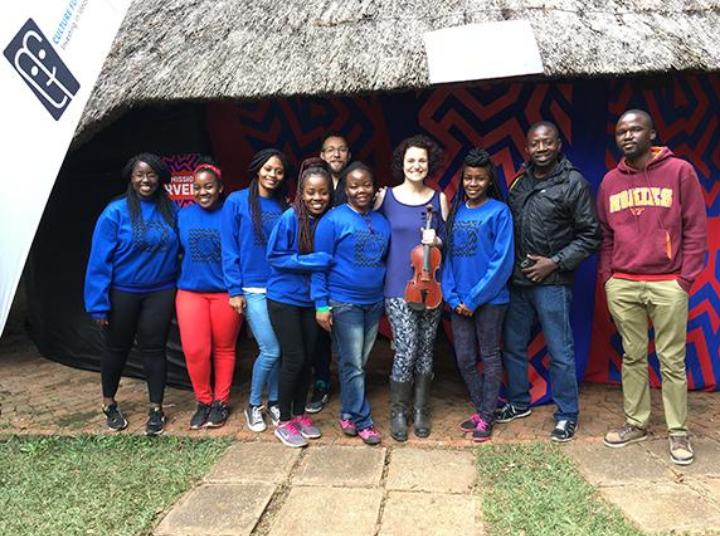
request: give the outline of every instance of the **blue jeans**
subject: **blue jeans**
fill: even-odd
[[[371,410],[365,391],[365,367],[376,338],[380,319],[383,309],[383,302],[369,305],[360,305],[331,301],[332,315],[332,336],[338,352],[338,361],[341,392],[341,418],[351,420],[359,431],[372,425]]]
[[[250,404],[254,406],[262,406],[262,396],[264,387],[267,386],[267,393],[268,401],[278,402],[278,381],[280,366],[280,347],[269,319],[266,297],[265,293],[248,293],[244,295],[246,302],[245,315],[258,345],[260,352],[253,366],[250,399]]]
[[[503,359],[508,378],[508,401],[518,408],[526,408],[531,404],[528,375],[528,348],[530,340],[532,322],[537,314],[550,356],[550,369],[549,373],[553,399],[557,405],[555,420],[577,421],[579,408],[573,337],[570,322],[570,310],[572,299],[571,287],[560,285],[548,285],[528,286],[510,285],[510,301],[505,320],[504,331],[504,348]]]

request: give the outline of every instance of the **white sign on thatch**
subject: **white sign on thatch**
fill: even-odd
[[[473,24],[443,29],[425,33],[424,38],[428,61],[430,83],[434,84],[475,80],[494,79],[534,74],[540,74],[544,72],[542,60],[532,27],[528,21],[514,20]]]
[[[130,5],[130,0],[26,0],[4,2],[0,19],[0,85],[2,92],[0,103],[0,145],[4,163],[3,192],[0,196],[0,335],[4,328],[15,291],[41,217],[75,130],[118,29]]]

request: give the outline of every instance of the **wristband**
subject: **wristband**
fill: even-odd
[[[331,311],[331,309],[329,306],[326,306],[322,307],[317,307],[316,310],[317,313],[326,313]]]

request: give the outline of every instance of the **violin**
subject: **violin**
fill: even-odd
[[[435,246],[427,244],[421,244],[412,249],[410,256],[411,263],[414,273],[413,278],[407,283],[404,296],[405,301],[412,310],[419,311],[436,309],[442,303],[442,290],[436,276],[442,260],[441,251]],[[429,230],[431,226],[433,209],[431,205],[427,205],[425,217],[426,217],[425,230]]]

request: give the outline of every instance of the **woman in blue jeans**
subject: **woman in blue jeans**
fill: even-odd
[[[476,413],[460,425],[463,432],[472,434],[473,441],[481,442],[491,439],[502,375],[500,344],[503,321],[509,299],[507,282],[513,270],[514,250],[512,216],[507,205],[502,202],[494,167],[487,152],[478,148],[471,150],[465,158],[459,186],[454,198],[447,222],[448,243],[442,280],[443,294],[452,311],[452,324],[455,351],[461,373],[468,389]],[[478,371],[476,346],[479,346],[483,372]]]
[[[385,273],[385,264],[390,236],[390,225],[382,215],[372,210],[375,188],[374,177],[371,170],[361,162],[355,162],[346,168],[340,182],[345,185],[347,203],[332,210],[318,224],[315,236],[315,250],[332,255],[333,264],[327,271],[312,274],[312,296],[316,306],[316,318],[321,327],[330,332],[337,348],[342,405],[340,427],[347,436],[359,436],[367,445],[378,445],[381,440],[371,417],[371,409],[365,394],[365,367],[375,341],[383,308],[383,289]]]
[[[270,270],[266,257],[267,240],[276,222],[288,205],[286,195],[287,188],[285,179],[288,169],[287,159],[283,153],[276,149],[269,148],[258,152],[251,161],[248,170],[252,178],[249,188],[230,194],[223,207],[222,242],[223,270],[231,305],[240,315],[244,312],[259,348],[259,354],[254,364],[249,404],[244,413],[249,429],[255,432],[262,432],[267,428],[262,411],[262,391],[267,387],[268,411],[271,421],[276,426],[281,416],[278,407],[278,379],[280,364],[280,348],[269,319],[266,297],[266,285]]]

